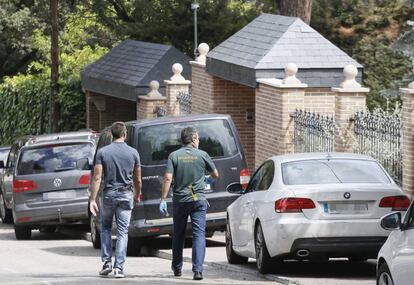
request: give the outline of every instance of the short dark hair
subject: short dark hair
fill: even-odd
[[[191,143],[194,137],[198,134],[198,130],[196,128],[192,127],[185,127],[181,132],[181,141],[183,145],[186,145]]]
[[[111,132],[114,139],[118,139],[126,135],[127,130],[124,122],[118,121],[116,122],[114,122],[111,127]]]

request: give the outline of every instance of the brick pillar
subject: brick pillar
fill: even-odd
[[[258,85],[256,92],[255,108],[257,111],[255,117],[255,169],[268,158],[272,156],[294,152],[293,136],[294,130],[293,118],[289,115],[297,109],[304,109],[305,101],[305,90],[307,85],[302,83],[296,78],[297,68],[295,64],[288,64],[285,69],[287,77],[283,80],[277,79],[257,79]]]
[[[409,88],[401,88],[400,90],[403,94],[402,99],[403,103],[402,108],[402,122],[403,126],[402,131],[402,145],[403,167],[403,191],[410,195],[414,195],[414,82],[409,85]]]
[[[160,93],[159,92],[159,82],[154,80],[150,82],[150,87],[151,91],[147,95],[143,96],[139,96],[137,102],[137,120],[142,119],[155,118],[156,116],[155,111],[157,107],[165,107],[166,102],[167,98]]]
[[[335,91],[335,123],[336,127],[335,132],[335,142],[334,149],[338,152],[353,152],[354,137],[353,130],[353,124],[351,119],[357,111],[361,111],[366,109],[366,95],[369,91],[369,88],[363,88],[355,79],[358,72],[357,68],[352,65],[347,65],[344,69],[344,82],[338,87],[331,88],[334,93]]]
[[[86,127],[93,130],[99,130],[99,113],[94,103],[93,102],[93,98],[94,96],[90,91],[86,90],[85,92],[86,100]]]
[[[177,97],[180,93],[189,93],[189,89],[191,81],[185,79],[181,74],[183,68],[181,64],[175,63],[172,68],[174,74],[169,80],[165,80],[166,88],[166,96],[167,100],[166,105],[167,116],[176,116],[180,115],[180,106]]]

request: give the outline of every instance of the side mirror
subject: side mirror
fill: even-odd
[[[76,161],[76,169],[83,170],[91,170],[92,168],[91,164],[89,163],[89,159],[87,158],[81,158]]]
[[[239,183],[233,183],[229,185],[228,185],[226,189],[229,193],[236,194],[242,194],[244,191],[244,189],[243,189],[241,184]]]
[[[401,213],[397,212],[393,213],[388,214],[381,218],[381,227],[386,230],[392,231],[397,230],[401,228]]]
[[[0,160],[0,169],[4,169],[5,167],[4,161],[2,160]]]

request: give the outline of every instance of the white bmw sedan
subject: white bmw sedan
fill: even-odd
[[[407,211],[410,201],[378,162],[368,156],[355,154],[339,153],[306,153],[275,156],[264,162],[256,171],[245,190],[241,189],[241,184],[230,184],[227,189],[230,193],[242,193],[227,209],[226,252],[229,263],[244,263],[249,258],[255,258],[259,272],[265,273],[272,269],[274,262],[286,259],[327,259],[331,257],[346,257],[351,261],[363,261],[369,258],[376,258],[379,250],[386,240],[389,232],[380,227],[380,218],[391,211]]]

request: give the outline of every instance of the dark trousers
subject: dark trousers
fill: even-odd
[[[173,250],[172,269],[181,271],[183,263],[183,250],[185,239],[185,235],[188,216],[191,218],[192,232],[192,261],[193,265],[192,270],[194,272],[202,272],[205,255],[205,235],[206,219],[207,203],[204,199],[200,201],[188,202],[174,202],[173,207]]]

